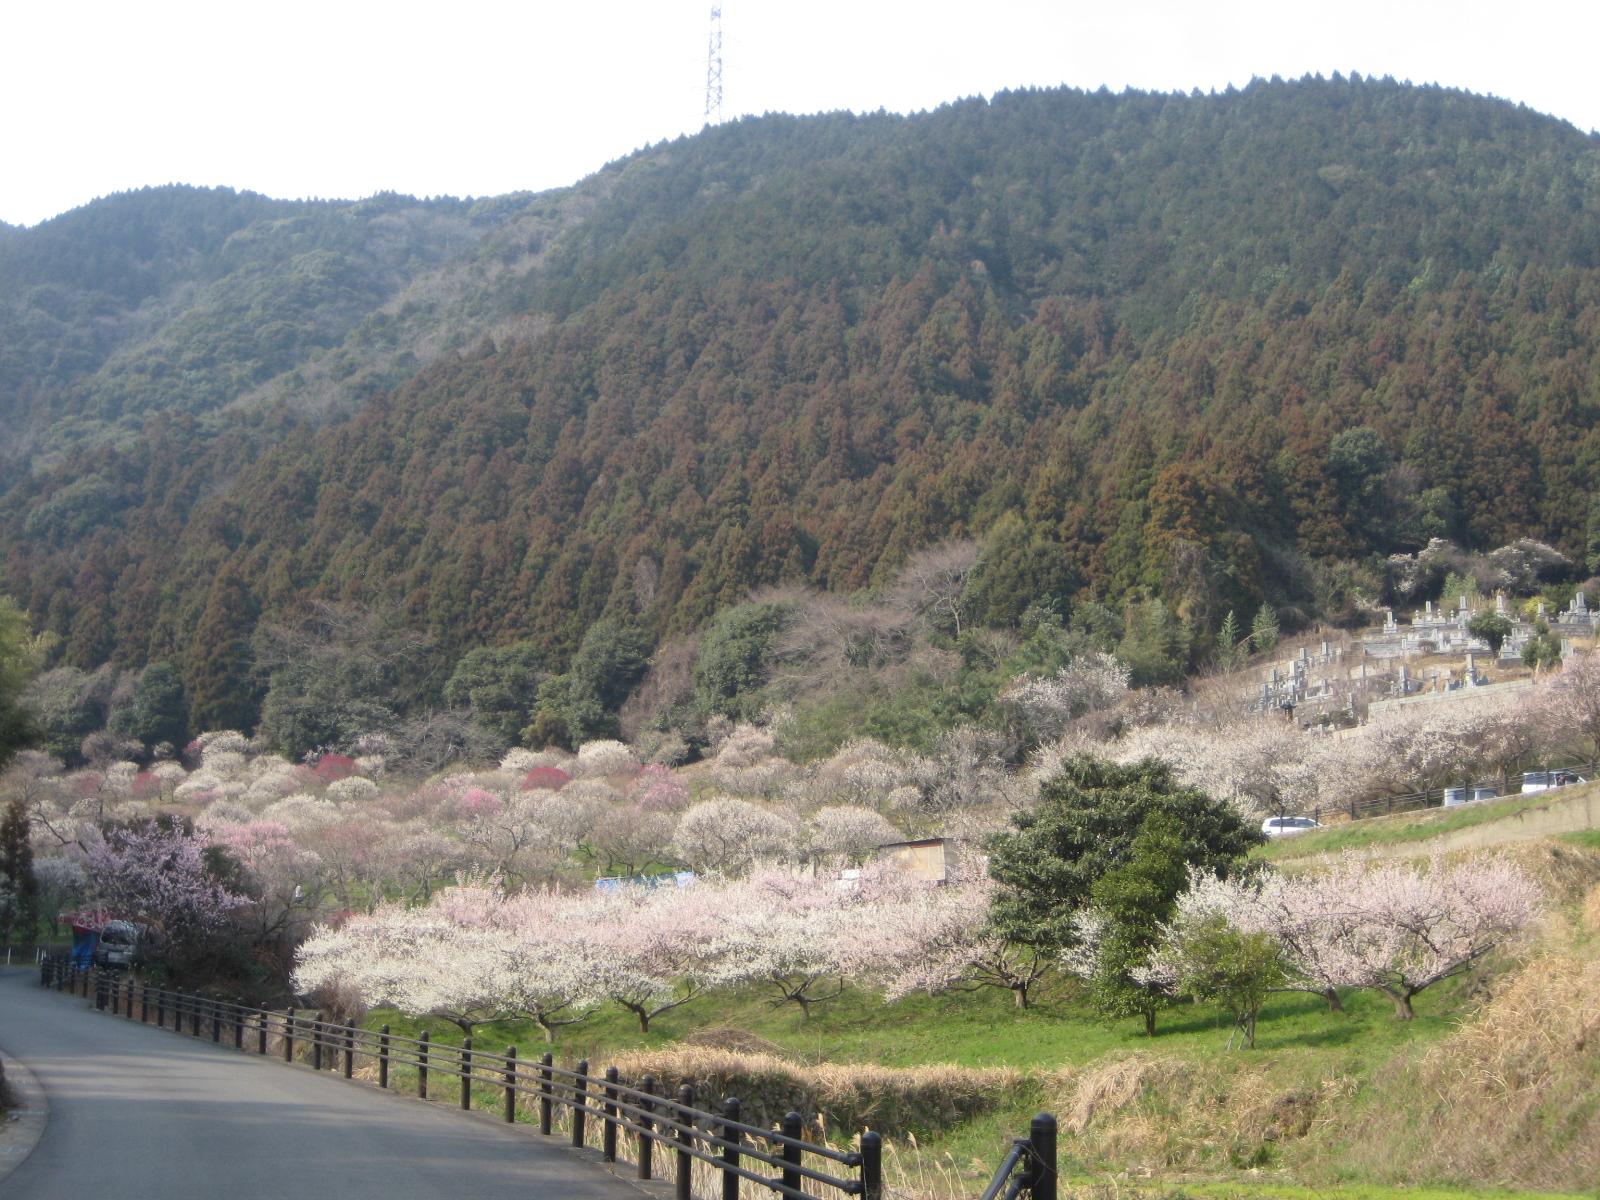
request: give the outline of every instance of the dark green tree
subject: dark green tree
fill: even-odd
[[[1506,617],[1496,612],[1487,611],[1473,616],[1468,624],[1468,631],[1488,644],[1492,654],[1498,656],[1502,646],[1513,630],[1512,622]]]
[[[150,663],[141,674],[134,690],[131,705],[117,714],[115,731],[137,740],[148,748],[164,743],[180,749],[189,741],[188,704],[181,678],[173,665],[164,661]]]
[[[1239,627],[1234,611],[1230,609],[1216,634],[1216,659],[1218,668],[1225,672],[1232,671],[1242,656],[1239,644]]]
[[[0,594],[0,768],[18,751],[32,744],[39,735],[34,720],[22,702],[22,696],[33,674],[35,665],[27,616],[7,597]]]
[[[1390,464],[1388,451],[1380,435],[1367,425],[1344,430],[1334,437],[1329,447],[1328,466],[1338,492],[1344,519],[1375,544],[1382,544],[1383,531],[1388,522],[1383,486]]]
[[[1585,530],[1585,550],[1584,563],[1590,574],[1600,574],[1600,493],[1594,493],[1590,499]]]
[[[1183,828],[1172,813],[1156,809],[1145,817],[1128,850],[1128,858],[1099,877],[1090,887],[1090,905],[1103,920],[1095,972],[1090,981],[1090,996],[1098,1012],[1107,1017],[1141,1016],[1147,1035],[1154,1036],[1157,1012],[1168,1000],[1158,983],[1138,981],[1134,973],[1148,961],[1161,936],[1162,926],[1172,915],[1176,899],[1187,885],[1189,846]]]
[[[516,743],[532,718],[538,702],[540,684],[544,677],[541,654],[532,642],[520,641],[504,647],[482,647],[468,652],[457,664],[443,691],[444,702],[452,708],[468,710],[475,721],[509,744]]]
[[[619,737],[618,711],[648,667],[649,641],[638,628],[607,618],[590,625],[567,673],[547,679],[540,689],[538,714],[526,734],[531,745],[558,742],[574,746],[590,739]]]
[[[1191,643],[1190,631],[1185,622],[1174,614],[1162,600],[1150,598],[1129,608],[1124,636],[1117,649],[1117,655],[1129,668],[1134,686],[1152,686],[1178,683],[1186,673]]]
[[[696,707],[706,714],[721,714],[734,717],[749,716],[758,703],[755,693],[767,682],[773,646],[789,611],[788,606],[774,603],[746,603],[723,611],[713,621],[702,638],[694,669]]]
[[[295,759],[323,746],[349,750],[362,735],[393,731],[408,694],[413,693],[427,647],[424,639],[406,628],[396,611],[317,604],[300,622],[265,625],[256,638],[258,660],[269,672],[269,685],[261,707],[259,734],[283,753]]]
[[[183,658],[183,678],[190,701],[190,727],[198,731],[229,729],[248,731],[255,725],[261,696],[255,680],[252,636],[258,615],[258,606],[240,571],[225,569],[214,581]]]
[[[15,797],[6,806],[4,816],[0,820],[0,943],[10,943],[15,933],[20,941],[32,942],[36,936],[39,922],[39,888],[33,869],[28,812],[23,798]]]
[[[976,564],[967,577],[960,604],[974,624],[1002,627],[1015,626],[1029,606],[1041,604],[1063,610],[1080,583],[1063,548],[1047,539],[1037,527],[1030,527],[1016,512],[1007,512],[997,520],[982,544]]]
[[[997,932],[1014,941],[1058,954],[1075,944],[1074,915],[1092,903],[1095,882],[1130,861],[1135,840],[1152,814],[1165,814],[1181,832],[1184,864],[1226,875],[1262,836],[1247,826],[1232,808],[1176,781],[1169,766],[1150,759],[1122,766],[1083,754],[1067,760],[1060,772],[1043,785],[1037,806],[1011,815],[1012,828],[991,838],[989,872],[999,885],[993,910]]]
[[[1271,605],[1263,603],[1257,611],[1252,621],[1250,640],[1256,652],[1269,652],[1277,646],[1280,635],[1277,613]]]
[[[1541,619],[1535,622],[1534,635],[1524,645],[1521,658],[1524,665],[1536,669],[1551,667],[1560,661],[1561,655],[1560,641],[1551,630],[1547,622]]]

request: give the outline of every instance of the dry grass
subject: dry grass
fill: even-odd
[[[870,1128],[889,1135],[946,1130],[997,1108],[1021,1080],[1019,1071],[943,1066],[896,1068],[865,1064],[804,1065],[771,1054],[743,1053],[712,1047],[686,1045],[620,1055],[615,1062],[625,1079],[653,1075],[659,1087],[670,1094],[684,1083],[691,1084],[702,1103],[738,1095],[747,1123],[772,1124],[792,1109],[803,1114],[812,1133],[826,1136],[827,1130]]]
[[[1587,940],[1600,926],[1600,888],[1594,888],[1574,909],[1578,919],[1563,930],[1551,923],[1543,950],[1501,980],[1481,1012],[1418,1060],[1388,1072],[1361,1108],[1330,1123],[1330,1150],[1307,1169],[1331,1177],[1352,1175],[1399,1184],[1448,1183],[1548,1189],[1590,1189],[1600,1177],[1600,964]]]
[[[1055,1072],[1046,1083],[1046,1106],[1061,1114],[1064,1130],[1073,1135],[1070,1154],[1090,1168],[1151,1175],[1176,1170],[1210,1170],[1260,1166],[1276,1157],[1279,1145],[1306,1137],[1323,1114],[1355,1091],[1356,1081],[1338,1073],[1323,1077],[1303,1058],[1222,1056],[1206,1062],[1136,1053],[1078,1071]]]

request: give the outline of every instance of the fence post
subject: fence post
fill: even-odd
[[[388,1024],[384,1024],[380,1027],[379,1040],[379,1083],[380,1089],[387,1089],[389,1084],[390,1048],[390,1028]]]
[[[158,988],[156,1002],[156,1011],[158,1028],[165,1028],[165,991]]]
[[[210,1001],[212,1020],[212,1039],[214,1043],[220,1044],[222,1020],[222,1006],[220,1001],[214,1000]]]
[[[234,1006],[233,1013],[234,1049],[242,1050],[243,1044],[245,1021],[245,1010],[242,1004]]]
[[[109,990],[109,981],[97,972],[95,978],[95,1006],[98,1011],[104,1011],[107,1006],[107,994]]]
[[[313,1069],[320,1071],[323,1066],[323,1038],[322,1033],[323,1013],[319,1010],[314,1013],[312,1021],[312,1061]]]
[[[781,1156],[785,1164],[782,1173],[782,1183],[787,1188],[798,1190],[801,1185],[801,1177],[799,1171],[795,1169],[801,1161],[801,1151],[797,1141],[803,1136],[803,1119],[799,1113],[791,1110],[780,1121],[780,1132],[787,1138],[796,1140],[783,1143]]]
[[[146,984],[141,984],[140,989],[140,1019],[141,1023],[148,1023],[149,1007],[149,986]]]
[[[691,1200],[691,1169],[692,1161],[690,1150],[694,1138],[687,1128],[694,1120],[688,1113],[680,1111],[675,1118],[680,1128],[674,1132],[677,1145],[675,1187],[675,1200]],[[682,1109],[692,1109],[694,1102],[694,1089],[686,1082],[678,1089],[678,1102]]]
[[[193,1002],[191,1010],[191,1035],[199,1038],[201,1031],[202,1018],[201,1009],[201,999],[197,994],[192,997]]]
[[[588,1078],[589,1064],[587,1058],[577,1062],[575,1070],[576,1078],[573,1085],[573,1113],[571,1143],[574,1148],[581,1148],[585,1145],[586,1124],[584,1108],[588,1101]]]
[[[1055,1117],[1047,1112],[1035,1115],[1030,1124],[1029,1145],[1033,1161],[1028,1183],[1031,1200],[1057,1200],[1057,1122]]]
[[[264,1008],[259,1010],[258,1033],[258,1054],[262,1056],[266,1055],[268,1047],[269,1024],[268,1013]]]
[[[459,1056],[461,1073],[460,1102],[460,1108],[464,1111],[470,1110],[471,1097],[470,1092],[472,1064],[472,1040],[470,1036],[464,1036]]]
[[[740,1160],[739,1146],[742,1140],[742,1131],[735,1127],[741,1116],[741,1102],[735,1097],[727,1097],[722,1104],[723,1117],[722,1136],[727,1145],[723,1147],[721,1157],[723,1165],[722,1172],[721,1200],[738,1200],[740,1177],[737,1172]]]
[[[503,1118],[506,1123],[514,1123],[515,1119],[516,1096],[515,1089],[517,1074],[517,1047],[511,1044],[506,1051],[506,1059]]]
[[[613,1163],[616,1159],[617,1127],[617,1090],[616,1085],[619,1078],[618,1068],[611,1066],[605,1070],[605,1081],[603,1109],[604,1114],[602,1133],[602,1156],[604,1161]]]
[[[344,1052],[344,1078],[349,1079],[353,1078],[354,1057],[356,1034],[356,1022],[354,1017],[347,1018]]]
[[[540,1134],[549,1135],[552,1130],[552,1070],[553,1056],[549,1051],[541,1055],[540,1078]]]
[[[284,1055],[284,1062],[292,1062],[293,1056],[293,1042],[295,1017],[293,1008],[288,1008],[285,1012]]]
[[[637,1179],[648,1180],[652,1177],[653,1123],[650,1115],[653,1111],[653,1102],[648,1098],[653,1092],[655,1081],[654,1076],[646,1074],[639,1081],[638,1091],[642,1094],[638,1102],[641,1112],[638,1118],[639,1130],[639,1142],[637,1158]]]
[[[864,1130],[860,1139],[862,1197],[866,1200],[883,1200],[882,1165],[882,1137],[878,1132],[871,1130]]]
[[[427,1092],[429,1049],[431,1038],[428,1030],[423,1030],[419,1036],[418,1059],[418,1077],[419,1099],[428,1100]]]

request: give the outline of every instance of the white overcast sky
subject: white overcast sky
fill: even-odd
[[[222,184],[281,197],[358,197],[387,189],[420,195],[484,195],[569,184],[632,150],[703,126],[710,0],[580,0],[564,4],[475,0],[277,0],[269,4],[179,0],[16,0],[0,19],[0,220],[30,225],[109,192],[162,183]],[[952,99],[1028,85],[1208,90],[1260,76],[1359,71],[1497,95],[1561,117],[1587,132],[1600,126],[1600,0],[1093,0],[916,0],[723,0],[724,114],[930,108]]]

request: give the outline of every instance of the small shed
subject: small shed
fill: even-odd
[[[949,838],[929,838],[881,845],[876,851],[878,861],[899,870],[920,881],[942,884],[948,881],[953,863]]]

